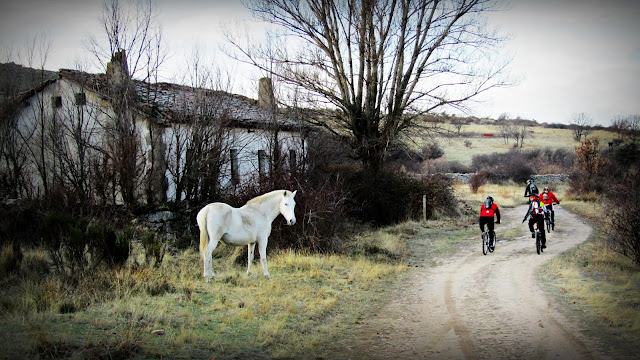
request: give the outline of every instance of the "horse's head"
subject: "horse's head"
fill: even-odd
[[[288,225],[294,225],[296,222],[295,211],[294,213],[296,203],[294,198],[298,190],[291,192],[286,190],[283,194],[283,197],[280,203],[280,212],[286,220]]]

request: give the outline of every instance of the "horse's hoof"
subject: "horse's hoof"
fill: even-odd
[[[265,279],[266,277],[268,280],[272,280],[271,279],[270,275],[265,275]]]

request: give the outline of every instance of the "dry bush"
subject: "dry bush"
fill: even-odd
[[[3,246],[0,251],[0,275],[4,275],[15,272],[19,269],[23,259],[22,251],[18,243],[14,242],[15,243],[8,243]]]
[[[485,169],[488,173],[488,180],[495,181],[512,180],[519,183],[526,181],[533,174],[567,173],[570,172],[575,159],[575,155],[565,149],[554,149],[547,148],[543,149],[536,149],[524,151],[517,149],[512,149],[505,153],[497,153],[478,155],[473,157],[471,168],[476,171]]]
[[[472,172],[471,167],[464,165],[458,161],[442,161],[439,159],[434,161],[430,162],[430,166],[429,173],[468,173]]]
[[[633,260],[636,264],[640,266],[640,213],[638,209],[640,209],[640,169],[636,169],[623,181],[613,185],[607,189],[607,202],[610,210],[609,214],[610,226],[612,233],[610,240],[615,250]]]
[[[486,170],[480,170],[471,176],[469,184],[471,190],[473,194],[477,193],[479,188],[485,184],[486,184],[487,180],[487,176],[488,174]]]
[[[344,181],[344,188],[348,196],[347,208],[349,216],[355,220],[379,226],[390,225],[413,219],[418,220],[422,218],[423,196],[427,195],[427,218],[431,218],[434,214],[439,213],[452,215],[455,211],[455,201],[451,181],[447,178],[441,175],[426,176],[421,178],[415,178],[402,173],[384,170],[374,175],[367,171],[352,167],[348,168],[340,168],[340,173]]]

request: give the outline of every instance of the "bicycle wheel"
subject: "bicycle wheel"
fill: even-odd
[[[536,238],[535,236],[536,248],[537,254],[540,254],[542,250],[541,247],[541,237],[539,229],[537,232],[536,230]]]
[[[490,237],[489,246],[489,252],[494,252],[496,244],[496,237],[495,232],[493,232]]]
[[[551,231],[551,223],[549,219],[547,217],[545,220],[547,231],[547,233],[550,233]]]
[[[489,242],[487,233],[483,233],[482,236],[482,246],[483,254],[486,255],[487,255],[488,250],[489,246]]]

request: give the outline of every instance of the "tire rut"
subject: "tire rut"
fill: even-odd
[[[484,256],[481,251],[479,230],[477,238],[468,239],[469,246],[439,266],[413,269],[408,278],[396,290],[394,298],[377,313],[352,329],[345,337],[347,341],[336,345],[334,356],[346,359],[494,359],[607,358],[601,346],[586,336],[580,326],[563,316],[545,295],[536,280],[536,273],[546,262],[589,238],[592,229],[578,218],[559,207],[556,210],[557,230],[548,234],[547,249],[539,256],[525,224],[520,223],[527,207],[503,209],[503,224],[496,228],[497,234],[510,228],[520,228],[521,232],[515,238],[499,241],[494,252]]]

